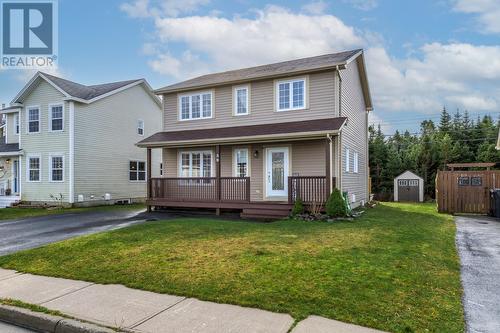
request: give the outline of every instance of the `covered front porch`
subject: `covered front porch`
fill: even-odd
[[[6,144],[0,144],[0,154],[0,208],[10,207],[14,203],[19,202],[21,189],[20,188],[20,154],[18,151],[4,151],[8,148],[11,150],[15,149],[12,147],[6,147]]]
[[[324,205],[331,191],[337,185],[337,175],[340,168],[338,155],[340,147],[337,129],[326,132],[302,134],[286,133],[277,137],[254,138],[244,137],[236,137],[230,140],[223,138],[217,138],[212,146],[208,144],[208,138],[202,142],[180,142],[173,140],[163,143],[163,176],[159,178],[148,178],[148,193],[147,202],[148,207],[214,208],[218,214],[223,210],[240,210],[243,217],[283,217],[288,215],[295,201],[300,198],[306,205]],[[150,168],[151,150],[159,146],[148,146],[148,168]]]

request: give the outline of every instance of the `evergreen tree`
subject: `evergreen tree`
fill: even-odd
[[[439,131],[444,134],[449,134],[451,130],[452,126],[451,125],[451,117],[449,113],[447,111],[445,107],[443,107],[441,114],[439,126]]]

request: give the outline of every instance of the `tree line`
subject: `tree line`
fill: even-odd
[[[370,173],[372,180],[372,192],[377,200],[392,200],[394,178],[408,169],[424,179],[424,188],[426,199],[431,199],[435,197],[435,178],[438,170],[446,170],[446,165],[450,163],[485,162],[500,162],[500,151],[496,150],[496,141],[500,125],[500,119],[495,120],[489,114],[472,120],[468,111],[462,112],[458,110],[452,115],[443,107],[438,124],[431,120],[421,121],[419,133],[401,132],[397,131],[392,135],[385,135],[381,129],[381,125],[369,127],[369,145]]]

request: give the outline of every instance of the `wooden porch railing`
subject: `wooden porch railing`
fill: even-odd
[[[289,198],[289,203],[294,203],[299,197],[304,203],[308,204],[317,203],[322,204],[326,203],[329,194],[327,192],[327,177],[323,176],[293,176],[288,178]],[[336,184],[336,180],[334,176],[332,179],[332,188],[334,188]]]
[[[202,178],[151,178],[149,199],[152,200],[158,199],[170,201],[203,202],[250,202],[250,177],[223,177],[219,178],[213,177],[204,177]]]

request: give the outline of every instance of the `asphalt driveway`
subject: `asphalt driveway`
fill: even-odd
[[[461,260],[461,272],[464,295],[463,299],[467,328],[467,332],[475,333],[500,332],[500,220],[484,217],[456,217],[457,231],[457,245]]]
[[[118,209],[114,210],[91,211],[87,212],[35,217],[0,222],[0,255],[12,253],[20,250],[32,248],[74,237],[99,232],[121,228],[143,222],[150,217],[143,209],[139,210]]]

